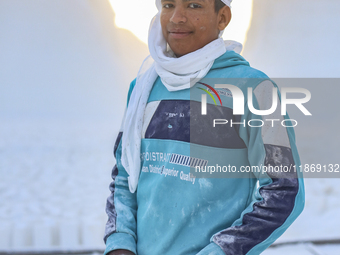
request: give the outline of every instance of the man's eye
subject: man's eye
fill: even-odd
[[[189,6],[191,8],[201,8],[202,6],[198,4],[192,3],[190,3]]]
[[[164,3],[163,8],[169,8],[173,7],[173,4],[165,4]]]

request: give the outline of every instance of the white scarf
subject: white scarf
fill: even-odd
[[[153,85],[159,75],[162,82],[169,91],[176,91],[190,88],[190,80],[194,79],[198,81],[208,73],[214,62],[214,60],[222,55],[227,51],[233,50],[239,53],[243,49],[240,43],[232,41],[224,41],[221,37],[215,40],[198,50],[187,54],[177,59],[171,50],[167,50],[167,43],[163,36],[160,22],[161,4],[161,0],[156,0],[156,5],[159,11],[156,16],[152,19],[149,30],[148,40],[150,55],[144,61],[138,73],[135,86],[130,97],[129,104],[124,116],[121,129],[123,131],[122,142],[122,152],[121,161],[123,166],[129,175],[128,180],[130,192],[134,193],[137,188],[141,167],[140,150],[141,144],[143,120],[145,108]],[[229,7],[232,0],[221,0]],[[192,87],[196,82],[191,82]],[[222,35],[223,31],[221,31],[220,36]]]

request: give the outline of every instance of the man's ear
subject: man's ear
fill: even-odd
[[[218,24],[218,28],[220,31],[225,29],[229,23],[231,19],[231,15],[232,16],[230,8],[228,6],[224,6],[219,10],[218,17],[219,22]]]

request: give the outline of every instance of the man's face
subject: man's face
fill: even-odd
[[[173,52],[179,57],[204,47],[205,45],[218,38],[219,31],[219,23],[220,17],[215,11],[214,0],[162,0],[162,9],[160,18],[163,35]]]

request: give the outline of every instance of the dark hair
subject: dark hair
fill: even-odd
[[[221,8],[225,6],[227,6],[220,0],[215,0],[215,10],[217,14]]]

